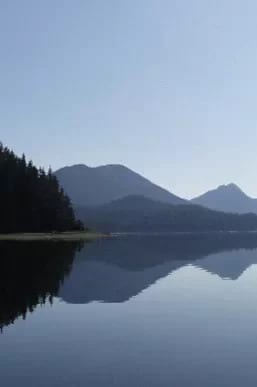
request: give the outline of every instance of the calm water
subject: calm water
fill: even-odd
[[[95,242],[81,247],[75,244],[45,243],[8,243],[0,245],[0,323],[2,330],[0,337],[0,363],[1,387],[28,387],[133,386],[218,387],[257,386],[257,235],[205,235],[131,236]]]

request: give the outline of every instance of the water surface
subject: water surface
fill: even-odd
[[[5,387],[36,386],[41,387],[128,386],[228,387],[257,386],[257,235],[212,234],[194,235],[177,235],[121,236],[113,240],[103,240],[81,246],[73,243],[0,243],[0,324],[2,331],[0,335],[0,366],[1,384]]]

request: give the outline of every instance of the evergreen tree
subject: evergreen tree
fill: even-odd
[[[69,198],[60,186],[57,179],[50,169],[47,174],[42,168],[37,169],[31,161],[27,162],[24,154],[20,159],[12,151],[0,144],[0,233],[23,232],[39,232],[60,231],[84,229],[82,223],[75,219],[74,212]]]

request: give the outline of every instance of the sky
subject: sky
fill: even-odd
[[[38,0],[0,0],[0,140],[19,154],[25,153],[36,165],[55,168],[80,163],[91,166],[120,163],[127,166],[181,197],[190,198],[219,185],[234,182],[250,195],[257,198],[257,2],[252,0]]]

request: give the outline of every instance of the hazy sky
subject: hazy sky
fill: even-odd
[[[44,0],[0,0],[0,139],[18,153],[24,152],[38,165],[57,167],[77,163],[84,163],[91,166],[110,163],[121,163],[143,174],[155,182],[184,197],[190,197],[223,183],[236,182],[248,193],[257,196],[257,0]]]

